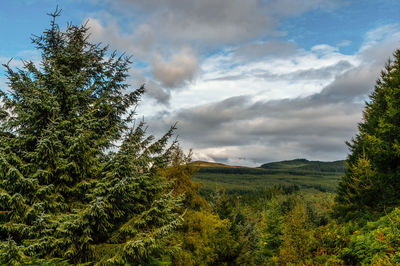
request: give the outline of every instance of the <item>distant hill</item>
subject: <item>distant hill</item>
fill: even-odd
[[[305,159],[294,159],[296,160],[291,160],[276,162],[267,163],[260,166],[260,168],[267,169],[276,169],[274,170],[280,169],[285,171],[290,169],[291,171],[295,170],[302,171],[312,171],[331,172],[335,172],[344,173],[345,169],[345,161],[343,160],[335,161],[331,162],[313,161],[309,161]]]
[[[231,166],[226,164],[198,161],[192,163],[200,168],[193,180],[203,183],[204,186],[203,191],[214,191],[216,186],[225,188],[229,192],[245,193],[263,189],[269,186],[277,185],[288,186],[297,186],[301,189],[316,189],[322,191],[334,191],[339,179],[345,173],[345,165],[344,161],[325,162],[317,161],[309,161],[305,159],[297,159],[293,160],[283,161],[263,164],[259,167],[253,167]]]

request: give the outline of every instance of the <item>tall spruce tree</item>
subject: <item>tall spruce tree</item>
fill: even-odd
[[[115,263],[144,263],[160,252],[169,250],[163,246],[163,239],[181,221],[176,211],[181,199],[168,190],[168,185],[158,171],[170,163],[172,127],[162,138],[157,140],[146,134],[146,127],[143,121],[134,126],[134,108],[143,92],[143,87],[130,92],[126,80],[131,58],[108,52],[107,48],[88,42],[88,27],[68,24],[65,31],[60,30],[56,20],[60,13],[58,9],[52,16],[50,27],[40,36],[33,36],[32,41],[41,53],[40,65],[27,61],[20,69],[12,69],[9,65],[5,65],[9,81],[9,89],[2,92],[0,140],[0,254],[7,254],[0,263],[8,264],[23,264],[40,260],[63,259],[70,263],[92,262]]]
[[[339,217],[350,219],[366,214],[369,216],[381,213],[387,208],[400,205],[399,193],[400,189],[400,50],[396,50],[393,55],[393,60],[389,60],[376,83],[375,88],[366,105],[363,115],[363,121],[358,125],[359,132],[348,144],[350,151],[347,160],[347,171],[340,182],[337,191],[335,214]]]

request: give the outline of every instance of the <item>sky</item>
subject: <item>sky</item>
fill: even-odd
[[[395,0],[163,0],[21,0],[17,1],[1,1],[0,8],[0,63],[6,63],[13,57],[12,66],[19,67],[22,60],[40,61],[40,56],[30,41],[31,35],[39,35],[49,27],[49,14],[58,6],[63,10],[57,21],[63,29],[68,22],[78,25],[85,23],[89,28],[91,42],[109,45],[110,49],[132,55],[133,62],[128,81],[132,90],[145,83],[146,91],[137,109],[138,117],[148,123],[150,133],[159,136],[165,132],[176,122],[178,127],[176,133],[184,150],[193,149],[193,159],[219,162],[237,165],[256,166],[267,162],[300,158],[328,161],[345,159],[348,152],[346,144],[357,132],[357,124],[361,121],[363,108],[383,67],[394,51],[400,47],[400,1]],[[0,73],[0,89],[8,88],[4,69]]]

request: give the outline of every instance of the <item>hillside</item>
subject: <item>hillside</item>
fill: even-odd
[[[317,161],[309,161],[305,159],[297,159],[285,161],[267,163],[255,168],[249,167],[231,166],[224,164],[198,161],[192,163],[200,168],[193,180],[203,183],[203,192],[213,191],[218,187],[222,187],[231,193],[246,193],[264,189],[269,186],[277,185],[288,186],[296,186],[300,189],[316,189],[322,191],[334,191],[340,177],[344,174],[345,168],[344,161],[325,162]]]
[[[309,161],[305,159],[296,159],[294,160],[283,161],[277,162],[267,163],[260,166],[260,168],[266,169],[281,170],[285,171],[289,170],[302,172],[303,171],[309,171],[316,172],[314,171],[325,172],[335,172],[344,173],[345,169],[345,165],[343,160],[330,162],[313,161]]]

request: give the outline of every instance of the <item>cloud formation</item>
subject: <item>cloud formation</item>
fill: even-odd
[[[384,25],[371,30],[364,35],[361,45],[356,53],[348,54],[342,52],[343,48],[353,45],[352,40],[345,39],[327,43],[321,42],[307,48],[301,47],[279,30],[280,23],[286,18],[317,10],[327,12],[349,3],[345,0],[266,1],[212,0],[196,1],[174,0],[157,1],[121,0],[100,0],[119,12],[122,18],[118,21],[103,15],[94,15],[91,23],[93,39],[100,40],[112,39],[114,47],[134,54],[143,65],[141,74],[136,77],[147,86],[146,95],[169,108],[163,108],[153,105],[142,108],[154,133],[163,132],[178,120],[178,133],[185,148],[194,148],[195,159],[204,159],[237,164],[256,165],[270,161],[305,157],[309,159],[328,160],[344,159],[347,149],[344,142],[351,139],[357,129],[357,123],[361,120],[364,101],[370,93],[384,63],[400,42],[400,30],[398,25]],[[134,24],[121,25],[121,21],[133,14],[139,15]]]
[[[189,48],[185,48],[176,54],[172,55],[171,59],[167,61],[160,56],[156,56],[153,60],[152,67],[152,72],[154,77],[161,82],[162,85],[169,88],[179,87],[183,86],[187,82],[193,79],[199,68],[197,58]]]
[[[96,18],[90,17],[86,19],[92,41],[97,42],[101,42],[107,44],[111,42],[112,48],[117,50],[123,51],[132,55],[136,58],[143,60],[149,60],[151,57],[152,48],[154,41],[154,36],[153,29],[149,25],[143,24],[140,25],[131,32],[129,33],[123,33],[119,25],[117,20],[113,18],[107,20],[107,23],[104,23],[100,20]]]
[[[186,88],[189,81],[193,80],[201,70],[199,66],[202,59],[198,55],[218,50],[222,47],[234,47],[237,61],[247,62],[269,57],[290,56],[296,52],[296,44],[272,39],[285,33],[277,32],[277,26],[282,16],[297,15],[308,10],[321,9],[331,9],[342,1],[337,1],[319,0],[306,0],[292,9],[283,11],[279,1],[242,0],[204,0],[200,1],[170,0],[161,1],[151,0],[144,1],[136,0],[100,0],[99,2],[120,13],[119,20],[106,11],[91,15],[88,23],[93,41],[107,43],[112,40],[111,44],[114,48],[133,54],[135,59],[145,62],[149,65],[148,71],[143,78],[152,79],[153,85],[157,83],[158,87],[152,86],[149,90],[149,95],[161,103],[165,104],[169,103],[170,90],[178,88]],[[122,24],[125,19],[138,16],[132,24]],[[271,40],[263,42],[253,42],[270,36]]]
[[[342,60],[338,62],[331,65],[318,68],[312,68],[303,70],[299,70],[283,74],[272,74],[268,72],[264,74],[258,75],[261,77],[268,80],[290,80],[294,81],[305,80],[320,80],[329,79],[333,77],[334,75],[343,72],[354,66],[351,63],[345,60]]]
[[[253,39],[266,32],[273,31],[275,26],[275,22],[271,16],[267,15],[267,10],[262,1],[256,0],[240,1],[242,0],[204,0],[200,1],[168,0],[161,1],[153,0],[142,1],[138,0],[120,0],[111,2],[115,8],[130,13],[133,9],[146,14],[148,21],[146,21],[153,29],[157,29],[157,33],[159,37],[170,42],[193,42],[200,43],[205,46],[227,44],[231,44],[240,41]]]
[[[270,161],[299,158],[334,160],[344,159],[347,149],[345,141],[350,140],[357,130],[357,125],[361,120],[364,101],[369,93],[373,90],[374,84],[385,62],[399,43],[400,35],[394,33],[372,46],[368,38],[358,53],[347,60],[340,60],[322,67],[305,69],[284,73],[267,76],[263,74],[265,79],[271,78],[293,82],[299,82],[312,79],[332,79],[322,89],[307,96],[301,97],[267,99],[263,98],[259,99],[253,94],[231,97],[210,103],[180,109],[174,112],[166,113],[151,119],[151,123],[157,128],[161,129],[174,121],[179,121],[179,134],[186,147],[194,147],[195,159],[203,159],[236,164],[257,165]],[[235,82],[240,81],[240,75],[237,75]],[[227,82],[222,77],[217,82]],[[219,74],[231,76],[229,72]],[[332,49],[330,53],[336,54],[336,50]],[[311,58],[303,53],[302,57]]]

